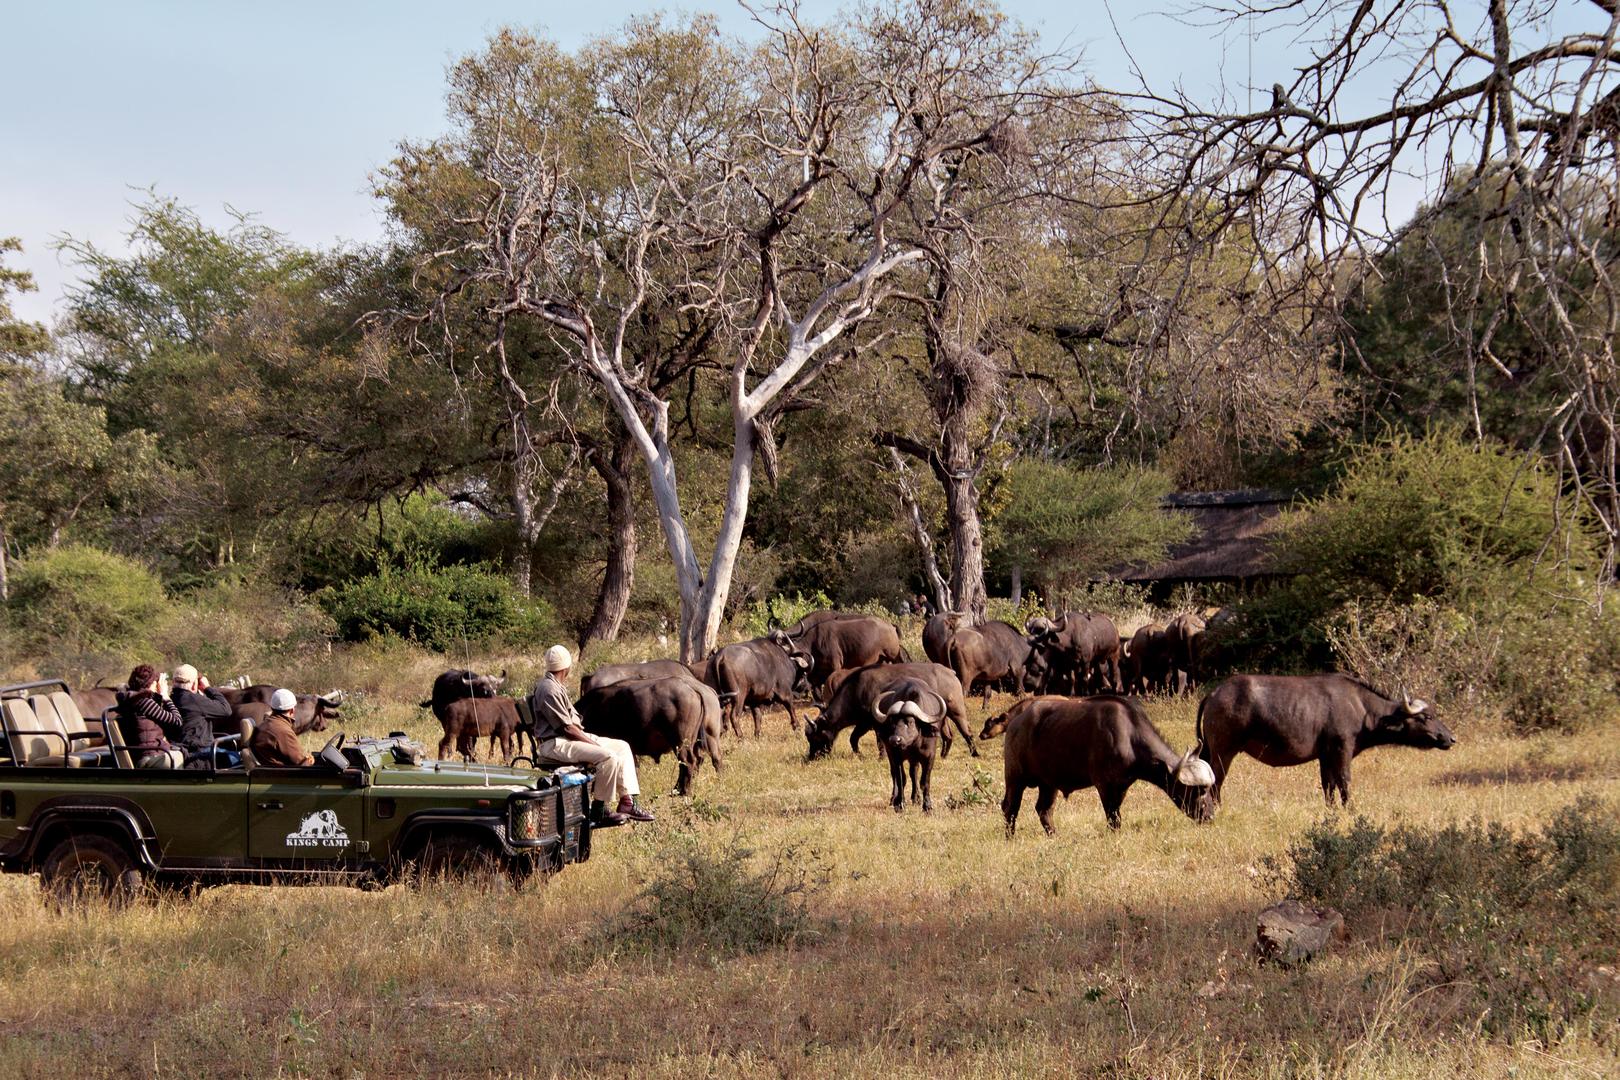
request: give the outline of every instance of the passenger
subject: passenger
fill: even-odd
[[[293,714],[297,704],[296,694],[285,688],[274,691],[271,697],[268,714],[256,729],[251,742],[251,749],[258,764],[264,767],[300,767],[314,764],[314,757],[303,748],[294,729]]]
[[[170,739],[182,738],[182,716],[168,697],[167,675],[161,675],[151,664],[140,664],[131,671],[126,690],[117,692],[116,716],[122,736],[138,768],[180,768],[184,763],[184,753],[171,744]]]
[[[234,714],[230,701],[190,664],[181,664],[173,671],[171,699],[182,717],[181,745],[187,755],[187,768],[206,769],[210,764],[216,723],[228,720]]]
[[[554,763],[595,765],[592,817],[604,824],[620,825],[627,820],[653,821],[653,815],[638,805],[639,786],[633,754],[625,741],[588,734],[571,700],[566,684],[574,660],[565,645],[554,645],[545,654],[546,675],[537,684],[530,700],[535,722],[536,759]],[[616,804],[616,810],[609,812],[605,808]]]

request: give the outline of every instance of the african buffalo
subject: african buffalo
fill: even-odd
[[[581,680],[581,694],[587,693],[596,688],[634,679],[670,677],[695,677],[690,666],[679,661],[666,659],[657,659],[643,662],[603,665]]]
[[[1096,786],[1110,828],[1120,828],[1120,807],[1130,786],[1139,779],[1162,789],[1182,811],[1195,820],[1207,820],[1212,813],[1202,797],[1214,780],[1208,766],[1190,751],[1178,757],[1148,718],[1139,700],[1109,695],[1077,700],[1052,695],[1023,699],[1006,712],[987,721],[980,739],[1005,732],[1004,761],[1005,792],[1002,804],[1008,839],[1013,837],[1025,789],[1038,788],[1036,812],[1047,835],[1056,834],[1050,814],[1058,791],[1066,797],[1076,790]]]
[[[452,701],[467,697],[494,698],[507,682],[507,673],[504,669],[499,676],[482,675],[467,669],[449,669],[435,677],[429,701],[419,702],[420,707],[431,708],[435,717],[443,724],[445,707]]]
[[[912,803],[920,802],[924,813],[932,812],[931,773],[939,752],[941,730],[948,712],[947,701],[928,686],[916,679],[907,678],[893,684],[877,698],[874,709],[878,717],[877,737],[889,760],[892,787],[891,805],[897,813],[904,809],[906,771],[909,767]]]
[[[1171,619],[1165,630],[1165,639],[1168,647],[1171,669],[1169,679],[1172,690],[1179,693],[1193,689],[1200,672],[1200,643],[1206,628],[1205,621],[1199,615],[1192,613],[1183,613]]]
[[[1094,686],[1117,693],[1122,689],[1119,659],[1120,641],[1117,629],[1112,620],[1103,614],[1066,611],[1056,620],[1041,618],[1030,619],[1026,629],[1031,650],[1027,663],[1027,672],[1037,693],[1049,693],[1067,682],[1071,693],[1094,692]]]
[[[922,641],[924,652],[929,661],[944,666],[949,666],[947,651],[948,644],[958,629],[962,616],[960,612],[950,611],[938,613],[928,618],[923,628]]]
[[[1166,633],[1166,625],[1161,622],[1151,622],[1139,628],[1127,642],[1122,638],[1121,655],[1121,667],[1124,692],[1128,694],[1163,692],[1169,689],[1173,669],[1171,645]]]
[[[1219,804],[1223,782],[1237,753],[1244,753],[1274,767],[1292,766],[1318,760],[1324,798],[1331,807],[1336,792],[1346,806],[1350,797],[1351,759],[1363,750],[1383,744],[1449,750],[1456,739],[1427,703],[1405,697],[1392,698],[1343,673],[1304,676],[1237,675],[1223,682],[1200,703],[1197,716],[1198,750],[1213,768],[1214,781],[1208,797],[1212,807]]]
[[[819,694],[835,672],[883,662],[902,662],[910,660],[901,644],[898,629],[893,623],[872,616],[853,616],[822,621],[796,637],[782,630],[775,631],[769,636],[791,656],[804,656],[809,662],[807,679],[813,694]]]
[[[767,630],[773,633],[779,630],[797,639],[810,629],[824,622],[853,618],[866,617],[859,614],[832,610],[819,610],[807,614],[790,627],[781,627],[772,621]]]
[[[849,740],[852,751],[859,755],[858,740],[864,732],[876,729],[882,717],[877,712],[876,703],[884,693],[908,679],[924,685],[945,700],[947,716],[964,738],[972,755],[978,754],[966,724],[964,698],[960,681],[947,667],[926,662],[871,665],[844,673],[832,683],[825,710],[805,721],[804,730],[809,746],[809,757],[813,759],[828,754],[838,732],[848,727],[853,727]],[[941,756],[947,754],[952,742],[949,734],[941,725],[941,733],[945,741]]]
[[[734,734],[738,734],[737,712],[745,706],[752,714],[755,737],[761,734],[760,706],[778,704],[786,707],[792,729],[796,732],[801,728],[792,702],[796,690],[807,690],[806,677],[809,660],[802,655],[793,655],[771,638],[757,638],[723,647],[711,654],[711,685],[717,692],[722,703],[725,719]]]
[[[693,776],[706,752],[718,772],[723,764],[719,746],[721,711],[719,699],[712,688],[687,675],[625,681],[595,688],[575,704],[588,732],[625,741],[636,755],[652,757],[656,763],[666,753],[673,752],[679,765],[676,794],[690,795]]]
[[[517,701],[511,697],[497,696],[492,698],[470,697],[457,699],[445,706],[444,733],[438,747],[437,757],[443,759],[453,742],[460,755],[469,760],[477,759],[477,739],[486,736],[490,739],[489,752],[493,756],[497,739],[501,745],[503,760],[510,761],[514,755],[513,741],[516,736],[517,751],[521,753],[524,735],[533,736],[521,722]]]
[[[959,630],[951,639],[947,647],[948,666],[958,677],[966,694],[971,694],[976,683],[982,685],[984,701],[987,706],[992,686],[1010,680],[1021,692],[1023,685],[1028,648],[1021,637],[1018,642],[1025,647],[1021,651],[1008,648],[1006,642],[997,638],[989,628],[991,623],[980,628]]]

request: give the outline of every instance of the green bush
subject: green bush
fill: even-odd
[[[131,559],[88,546],[68,545],[35,552],[14,565],[11,576],[11,596],[6,606],[13,639],[22,652],[41,660],[53,673],[80,679],[89,674],[101,675],[124,666],[148,647],[157,624],[170,607],[158,577],[146,566]]]
[[[1269,882],[1304,902],[1334,906],[1352,922],[1401,911],[1399,937],[1431,960],[1434,984],[1468,988],[1472,996],[1455,1019],[1465,1027],[1477,1023],[1493,1033],[1549,1040],[1601,1008],[1613,1013],[1618,1002],[1601,1000],[1588,977],[1595,966],[1620,959],[1620,830],[1615,807],[1584,798],[1533,830],[1519,834],[1499,823],[1470,822],[1437,828],[1385,827],[1360,817],[1349,823],[1331,819],[1314,826],[1282,856],[1265,860]]]
[[[499,640],[514,644],[527,644],[556,636],[552,611],[543,601],[522,598],[507,579],[486,566],[454,566],[432,569],[384,570],[323,591],[316,596],[345,640],[360,641],[389,634],[439,651],[458,652],[468,643]]]
[[[629,948],[637,951],[689,954],[695,950],[731,955],[794,944],[812,937],[818,929],[808,909],[808,899],[826,883],[825,869],[814,852],[797,843],[787,845],[761,861],[735,837],[714,850],[688,832],[675,832],[654,874],[631,904],[599,931],[598,948]]]
[[[796,592],[792,596],[774,595],[745,608],[737,624],[743,633],[754,637],[766,635],[773,626],[789,626],[811,612],[830,609],[836,607],[824,591],[816,590],[807,596]]]
[[[1354,453],[1334,491],[1293,516],[1279,542],[1279,563],[1309,578],[1311,592],[1323,613],[1351,600],[1404,600],[1420,595],[1462,604],[1506,591],[1530,597],[1583,575],[1588,582],[1598,564],[1597,541],[1574,502],[1560,492],[1558,478],[1538,460],[1499,443],[1476,444],[1454,429],[1440,428],[1420,438],[1397,432]]]

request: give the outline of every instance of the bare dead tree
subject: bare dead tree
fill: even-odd
[[[1189,247],[1211,248],[1238,230],[1254,235],[1268,288],[1250,307],[1295,308],[1303,319],[1336,319],[1351,285],[1378,270],[1378,254],[1470,201],[1485,206],[1501,242],[1478,241],[1457,277],[1476,286],[1449,291],[1454,358],[1476,418],[1482,370],[1512,385],[1519,376],[1497,351],[1510,327],[1530,334],[1558,389],[1544,409],[1533,448],[1557,460],[1564,482],[1608,537],[1604,578],[1612,580],[1620,541],[1620,443],[1615,335],[1620,313],[1613,277],[1613,230],[1620,208],[1620,54],[1615,50],[1620,8],[1609,0],[1565,5],[1558,14],[1566,26],[1583,10],[1590,23],[1580,32],[1555,33],[1550,5],[1534,0],[1389,0],[1232,0],[1191,9],[1213,24],[1249,25],[1306,43],[1304,64],[1273,85],[1262,109],[1246,110],[1144,89],[1127,97],[1136,145],[1153,149],[1134,158],[1152,180],[1142,201],[1159,233],[1183,236]],[[1416,175],[1428,201],[1405,223],[1390,222],[1404,205],[1397,185]],[[1377,106],[1357,108],[1357,95],[1372,89]]]

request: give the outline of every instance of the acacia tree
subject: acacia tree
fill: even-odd
[[[1511,387],[1519,376],[1503,358],[1503,345],[1529,339],[1542,358],[1537,372],[1558,389],[1541,409],[1535,446],[1548,452],[1607,534],[1606,578],[1612,580],[1620,535],[1620,375],[1614,351],[1620,308],[1612,274],[1613,224],[1620,209],[1620,4],[1594,0],[1561,11],[1566,26],[1582,10],[1590,21],[1582,32],[1556,34],[1545,4],[1530,0],[1492,0],[1467,6],[1450,0],[1396,0],[1378,5],[1348,0],[1230,0],[1205,11],[1304,42],[1310,54],[1288,81],[1274,83],[1265,106],[1254,111],[1146,91],[1133,96],[1136,135],[1156,152],[1162,221],[1211,245],[1235,227],[1254,230],[1262,253],[1291,285],[1278,299],[1336,316],[1347,285],[1380,269],[1376,253],[1471,203],[1506,232],[1480,228],[1457,289],[1446,289],[1452,362],[1463,381],[1476,440],[1487,436],[1478,402],[1484,370]],[[1426,182],[1429,201],[1400,227],[1388,223],[1400,203],[1395,181],[1415,173]],[[1358,108],[1356,95],[1370,86],[1378,106]],[[1188,192],[1196,193],[1199,216],[1186,214]]]
[[[584,158],[533,111],[504,111],[500,100],[458,115],[458,135],[438,151],[464,163],[482,194],[480,215],[464,223],[462,238],[423,261],[444,275],[443,298],[476,292],[492,325],[491,354],[503,367],[506,336],[515,322],[532,319],[550,328],[577,368],[594,380],[625,426],[643,459],[682,595],[682,655],[702,655],[716,639],[743,533],[756,453],[770,471],[777,451],[772,424],[831,363],[870,346],[877,332],[862,332],[926,252],[896,226],[946,159],[986,140],[986,128],[919,124],[914,111],[938,93],[959,91],[925,56],[887,49],[860,24],[845,35],[807,25],[785,6],[760,17],[766,43],[750,50],[725,41],[704,21],[670,31],[651,21],[632,25],[621,39],[597,44],[577,58],[596,80],[597,104],[582,134],[592,153]],[[670,440],[670,404],[644,360],[650,340],[660,353],[682,339],[681,320],[712,320],[710,351],[724,367],[733,448],[725,504],[705,571],[681,507]],[[962,5],[921,3],[918,18],[935,21]],[[547,67],[561,63],[555,49],[541,48]]]

